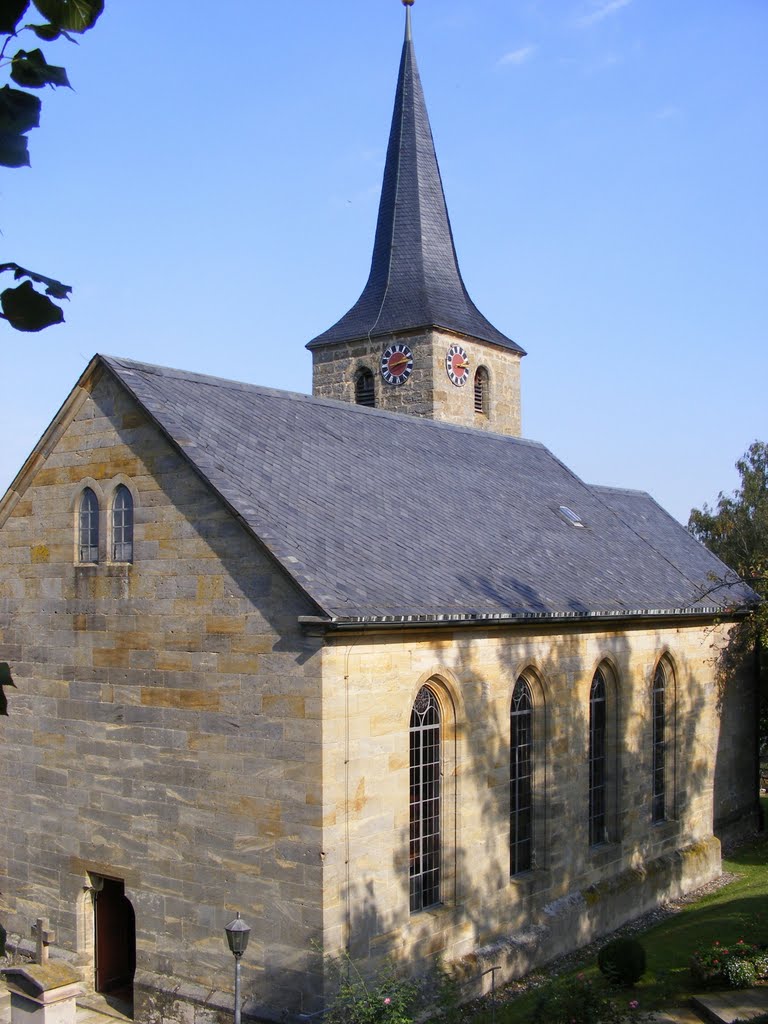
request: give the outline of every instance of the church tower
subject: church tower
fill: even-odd
[[[525,350],[495,328],[479,311],[468,294],[460,272],[412,40],[410,0],[402,0],[406,7],[406,27],[369,279],[358,301],[336,324],[307,344],[313,356],[313,394],[517,436],[521,433],[520,388],[520,362]]]

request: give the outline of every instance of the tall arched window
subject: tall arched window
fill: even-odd
[[[78,519],[78,560],[83,563],[94,563],[99,561],[99,504],[95,493],[89,486],[83,490],[80,500]]]
[[[441,817],[440,768],[441,734],[440,709],[433,691],[425,686],[420,689],[413,706],[410,721],[410,908],[413,913],[440,903],[441,845],[440,821]]]
[[[118,562],[131,562],[133,558],[133,529],[134,521],[132,496],[127,487],[121,485],[116,489],[112,509],[112,560]]]
[[[596,845],[607,841],[606,795],[607,783],[607,702],[606,683],[602,672],[598,668],[593,678],[590,694],[589,717],[589,823],[590,845]]]
[[[355,403],[361,405],[371,407],[375,407],[375,393],[374,376],[371,370],[364,368],[358,371],[355,380]]]
[[[489,377],[487,369],[481,366],[476,369],[474,380],[474,411],[479,414],[487,416],[489,411]]]
[[[533,704],[530,687],[524,677],[519,677],[513,692],[510,719],[511,734],[510,753],[510,874],[514,875],[529,870],[533,867]]]
[[[652,738],[652,821],[660,822],[666,819],[666,771],[667,767],[666,708],[666,697],[667,683],[665,669],[660,661],[654,675],[652,698],[653,733]]]

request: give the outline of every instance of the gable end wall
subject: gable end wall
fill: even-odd
[[[136,912],[138,977],[172,977],[213,989],[228,986],[232,967],[222,928],[240,909],[253,930],[243,973],[244,990],[252,1004],[302,1009],[312,1002],[311,938],[320,932],[321,844],[322,826],[318,641],[300,635],[296,617],[313,610],[109,374],[102,375],[60,434],[0,529],[0,659],[11,663],[18,689],[10,691],[10,718],[3,720],[4,799],[0,812],[0,918],[10,933],[26,937],[35,918],[48,916],[60,946],[76,952],[87,985],[93,985],[93,877],[120,877]],[[104,538],[108,498],[119,481],[128,483],[136,496],[134,564],[110,564]],[[102,499],[102,555],[99,565],[75,564],[76,499],[86,481]]]

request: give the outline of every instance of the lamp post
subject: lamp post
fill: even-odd
[[[235,958],[235,984],[234,1007],[234,1024],[241,1024],[240,985],[240,974],[241,958],[247,946],[250,932],[250,928],[242,921],[238,910],[236,918],[225,927],[225,931],[229,948]]]

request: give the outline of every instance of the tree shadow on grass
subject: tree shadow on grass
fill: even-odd
[[[687,967],[691,956],[697,948],[718,941],[726,948],[741,938],[746,942],[758,944],[768,941],[768,893],[762,892],[755,895],[698,906],[683,912],[644,933],[641,939],[646,949],[650,969],[655,972]]]

